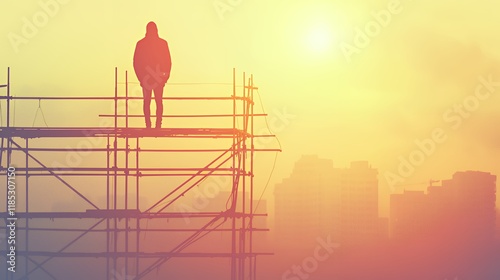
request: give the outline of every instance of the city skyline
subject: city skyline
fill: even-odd
[[[430,181],[427,191],[408,191],[391,195],[390,216],[386,218],[378,217],[378,196],[373,196],[373,191],[377,192],[377,171],[366,161],[352,162],[349,168],[334,168],[332,161],[307,154],[297,161],[291,175],[276,186],[275,234],[277,258],[288,259],[292,262],[300,260],[293,256],[297,253],[305,255],[322,239],[326,238],[335,244],[334,261],[327,260],[324,268],[314,273],[317,278],[337,276],[377,279],[399,279],[409,271],[413,271],[420,266],[428,268],[415,274],[413,279],[443,279],[444,275],[454,275],[459,279],[471,277],[478,279],[495,279],[498,275],[493,265],[499,256],[497,249],[500,245],[498,217],[499,209],[496,203],[497,177],[487,172],[473,171],[456,171],[451,179],[443,180],[441,185],[436,185],[437,181]],[[304,279],[309,276],[308,263],[304,260],[303,264],[283,273],[281,279]],[[355,271],[340,264],[355,262],[367,266],[367,271]],[[400,262],[400,268],[391,267],[392,262]],[[408,260],[396,258],[405,254]]]
[[[56,3],[49,14],[46,7],[35,2],[27,4],[4,2],[5,20],[1,30],[5,39],[0,41],[1,59],[0,76],[5,84],[6,66],[12,69],[12,93],[18,95],[113,96],[113,70],[115,66],[132,74],[132,61],[135,43],[144,36],[146,23],[153,20],[158,24],[160,35],[169,41],[175,65],[171,83],[229,83],[232,67],[254,74],[269,118],[269,126],[279,137],[285,153],[281,154],[270,185],[285,177],[301,154],[314,154],[333,159],[340,166],[348,165],[351,160],[366,159],[379,168],[381,188],[386,207],[380,210],[388,216],[389,194],[403,190],[402,184],[424,189],[425,185],[412,185],[435,179],[444,179],[457,170],[483,170],[499,174],[496,120],[498,67],[500,40],[490,35],[496,20],[497,3],[478,3],[468,0],[449,9],[442,3],[399,1],[398,13],[390,15],[387,27],[381,28],[378,36],[372,37],[361,47],[356,46],[358,30],[377,23],[377,18],[386,14],[390,1],[378,0],[369,5],[361,1],[336,2],[322,0],[311,3],[296,1],[285,3],[258,0],[251,4],[239,3],[222,12],[211,3],[155,1],[144,7],[132,2],[121,4],[91,2],[76,5],[74,1],[45,0],[45,3]],[[42,102],[41,107],[48,125],[72,126],[71,118],[60,118],[71,114],[75,108],[88,112],[88,117],[76,119],[82,125],[99,125],[98,115],[108,112],[108,104],[70,103],[65,106],[50,102]],[[38,106],[35,102],[19,102],[16,121],[19,126],[32,126]],[[197,86],[184,88],[166,85],[166,93],[200,92]],[[341,49],[341,45],[351,45],[358,49],[348,62]],[[33,19],[34,15],[47,16],[47,24],[37,26]],[[404,182],[397,179],[395,185],[388,185],[387,174],[399,176]],[[13,44],[10,37],[15,35],[25,38],[27,43]],[[460,19],[465,16],[474,18],[464,30]],[[224,87],[200,87],[206,92],[220,92]],[[134,95],[141,95],[139,84],[133,84],[130,89]],[[261,141],[260,146],[277,147],[275,142]],[[39,112],[34,125],[45,126]],[[420,18],[419,14],[431,13],[432,20]],[[257,177],[261,185],[266,184],[267,176]],[[308,139],[316,140],[315,145],[302,145]],[[257,15],[263,20],[256,22],[248,20]],[[260,123],[257,130],[266,130],[266,123]],[[271,167],[265,166],[260,174],[267,174]],[[324,45],[320,48],[311,48],[318,41]],[[468,67],[456,67],[460,60]],[[376,149],[365,143],[369,138]],[[405,162],[412,165],[400,171]],[[481,99],[474,98],[477,88]],[[139,113],[141,108],[135,107],[133,113]],[[131,82],[138,82],[131,74]]]
[[[336,220],[339,224],[338,217],[334,215],[324,218],[319,214],[320,210],[325,211],[319,204],[328,204],[329,211],[339,211],[341,202],[342,193],[341,189],[344,190],[344,197],[349,188],[348,181],[349,168],[334,168],[332,160],[320,158],[316,155],[304,155],[295,163],[295,167],[288,178],[283,178],[283,182],[276,184],[275,199],[281,200],[280,195],[287,191],[289,198],[301,199],[300,202],[285,200],[289,202],[277,207],[299,208],[292,212],[284,212],[289,216],[293,216],[296,223],[300,224],[301,219],[315,218],[314,226],[310,224],[307,228],[324,230],[327,226],[321,223]],[[397,207],[393,204],[399,200],[407,202],[402,204],[416,205],[425,205],[427,197],[439,197],[445,189],[452,189],[453,179],[438,181],[429,181],[426,191],[416,191],[406,190],[399,194],[391,194],[391,210]],[[488,172],[476,171],[456,171],[452,177],[470,178],[490,177],[489,183],[493,185],[483,199],[489,199],[488,204],[495,211],[499,211],[500,207],[496,204],[497,188],[497,176]],[[350,169],[355,171],[356,167],[367,170],[372,169],[367,161],[356,161],[351,163]],[[317,209],[313,212],[303,213],[300,209],[307,201],[316,205]],[[377,209],[368,208],[366,212],[372,214],[377,214],[380,207],[377,196],[371,199],[377,202]],[[470,194],[463,194],[461,203],[474,197]],[[351,176],[355,178],[360,178],[359,173],[354,172]],[[354,201],[348,201],[347,205],[356,207]],[[387,216],[376,216],[380,218],[391,218],[394,214]],[[441,203],[435,199],[433,203],[436,207]],[[446,202],[442,201],[441,207],[446,207]],[[437,182],[442,182],[441,186],[436,185]],[[345,180],[341,181],[342,173]],[[485,206],[483,200],[480,205]],[[293,230],[284,230],[289,233]],[[367,201],[362,201],[364,206]],[[490,215],[490,220],[495,218]],[[413,211],[417,214],[422,213]],[[362,200],[366,198],[361,196]]]
[[[34,1],[0,1],[0,209],[0,278],[8,280],[102,279],[111,280],[202,279],[241,280],[500,280],[500,129],[500,39],[497,35],[499,1],[363,0],[336,1],[202,0],[96,1],[38,0]]]

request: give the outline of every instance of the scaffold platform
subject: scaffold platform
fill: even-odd
[[[167,119],[225,119],[229,126],[143,128],[130,126],[130,120],[145,116],[129,113],[129,101],[143,99],[129,96],[128,72],[123,83],[119,82],[117,69],[115,68],[115,95],[98,97],[16,96],[11,93],[9,67],[6,85],[0,85],[1,90],[8,93],[0,96],[0,105],[5,104],[6,125],[1,124],[0,179],[7,183],[9,168],[15,164],[16,180],[23,184],[16,199],[24,205],[16,208],[15,215],[19,240],[17,249],[18,269],[15,275],[5,270],[5,279],[61,279],[57,272],[47,265],[57,259],[99,260],[101,275],[98,279],[111,279],[120,268],[129,279],[157,279],[153,273],[172,259],[229,259],[227,277],[217,279],[244,280],[257,280],[257,258],[273,254],[255,250],[256,240],[254,234],[268,232],[268,228],[255,219],[264,219],[268,215],[257,208],[261,197],[255,194],[255,152],[280,152],[282,148],[256,147],[255,142],[257,138],[274,138],[273,132],[256,134],[254,126],[256,117],[264,119],[268,114],[254,112],[254,92],[257,88],[252,77],[243,73],[242,85],[237,85],[235,69],[230,91],[226,96],[207,97],[185,96],[181,97],[169,96],[163,100],[231,102],[231,111],[212,114],[181,114],[163,115]],[[99,114],[99,118],[112,119],[113,127],[78,126],[70,127],[62,126],[30,127],[13,125],[11,102],[21,102],[30,100],[59,101],[67,102],[81,100],[114,102],[114,113]],[[173,206],[208,179],[215,177],[229,178],[230,187],[222,209],[199,209],[180,211]],[[32,206],[44,198],[30,193],[37,188],[43,188],[46,177],[51,179],[88,207],[83,211],[33,211]],[[74,152],[96,155],[103,161],[89,166],[69,166],[65,164],[48,164],[47,160],[56,154]],[[144,157],[154,155],[166,158],[180,158],[189,155],[201,155],[209,157],[201,166],[168,166],[151,160],[145,165]],[[155,186],[157,192],[162,194],[149,203],[140,202],[142,191],[151,185],[147,179],[175,178],[175,185]],[[46,145],[53,139],[67,141],[91,138],[101,139],[100,144],[82,149],[71,149],[56,145]],[[41,250],[35,243],[47,232],[54,234],[75,233],[74,239],[56,238],[59,243],[51,249]],[[12,217],[8,207],[8,189],[2,187],[1,194],[6,204],[6,212],[0,212],[0,233],[9,234],[8,219]],[[98,202],[74,181],[83,182],[93,180],[93,186],[106,201]],[[211,239],[206,242],[211,251],[199,246],[200,240],[208,239],[215,231],[224,236],[220,248],[214,249]],[[160,234],[159,238],[172,246],[157,246],[152,250],[152,242],[147,239],[147,234]],[[11,248],[0,244],[0,271],[6,267],[5,257]],[[80,244],[85,237],[99,240],[99,248]],[[182,141],[181,147],[162,145],[162,141],[177,141]],[[192,224],[171,222],[194,219]],[[125,94],[120,95],[119,85],[125,85]],[[125,109],[124,113],[118,110],[119,102]]]
[[[6,138],[10,137],[29,138],[69,138],[92,137],[108,137],[129,138],[166,137],[189,138],[219,138],[250,137],[250,134],[242,130],[237,129],[215,128],[125,128],[121,127],[117,128],[81,127],[72,128],[70,127],[57,127],[53,128],[43,127],[9,127],[11,128],[2,127],[0,130],[0,137]],[[256,136],[253,137],[272,137],[267,135]]]

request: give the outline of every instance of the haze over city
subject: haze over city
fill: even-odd
[[[289,267],[309,256],[317,246],[316,238],[332,234],[335,248],[326,262],[337,268],[358,262],[374,264],[371,253],[380,248],[397,256],[400,248],[391,243],[398,234],[410,239],[400,221],[398,231],[394,217],[422,209],[402,207],[397,201],[434,205],[452,193],[437,188],[465,187],[457,182],[487,176],[477,187],[498,188],[500,141],[498,126],[500,116],[500,41],[497,14],[500,4],[493,1],[413,1],[409,0],[343,1],[320,0],[262,1],[198,0],[176,1],[100,1],[40,0],[36,1],[3,1],[0,5],[0,85],[7,84],[7,67],[10,67],[10,94],[15,97],[115,97],[115,66],[118,74],[117,90],[124,96],[126,71],[130,96],[143,98],[143,88],[133,68],[137,42],[145,37],[147,24],[154,21],[159,37],[167,41],[172,63],[162,97],[219,96],[230,97],[233,93],[233,72],[235,68],[238,94],[242,92],[242,74],[253,75],[253,105],[256,114],[268,114],[251,122],[256,134],[277,136],[256,138],[255,148],[273,150],[255,154],[254,201],[268,217],[254,217],[269,232],[256,234],[256,246],[266,252],[275,252],[277,256],[263,258],[277,263],[275,270],[265,266],[261,271],[273,279],[307,279],[296,273],[283,276]],[[11,126],[18,127],[112,127],[113,99],[100,101],[34,100],[11,100]],[[33,153],[47,165],[86,168],[105,166],[106,154],[88,155],[74,151],[83,148],[106,148],[105,138],[35,138],[31,140],[33,146],[65,148],[67,153]],[[89,204],[52,177],[30,182],[30,197],[45,199],[31,201],[30,208],[33,212],[85,211],[89,209]],[[200,183],[172,206],[180,212],[223,211],[232,197],[230,182],[223,175]],[[167,156],[151,152],[140,159],[144,168],[185,168],[204,166],[214,158],[204,153],[194,153],[184,156]],[[185,103],[168,99],[163,101],[163,115],[230,114],[233,107],[200,100]],[[231,138],[225,142],[170,139],[163,142],[153,136],[140,141],[143,149],[175,149],[231,147]],[[140,201],[145,209],[166,194],[159,186],[173,188],[183,182],[180,178],[152,176],[143,179]],[[186,120],[168,116],[163,118],[162,129],[232,126],[232,120],[220,118]],[[71,183],[98,206],[106,205],[106,193],[102,191],[103,178],[70,179]],[[349,192],[349,170],[366,169],[371,182],[360,200],[341,200]],[[307,275],[314,279],[333,276],[348,279],[355,274],[338,270],[330,271],[319,264],[318,270]],[[366,220],[362,226],[341,220],[344,212],[366,202],[368,214],[345,216],[347,220]],[[482,198],[491,202],[485,212],[499,208],[500,195],[488,189]],[[143,114],[142,100],[131,100],[128,113],[139,116]],[[23,178],[18,180],[18,209],[25,209]],[[147,126],[142,117],[130,118],[129,126],[139,130]],[[372,231],[372,235],[354,241],[352,246],[343,237]],[[224,264],[196,263],[222,273]],[[6,100],[2,98],[1,126],[6,127]],[[357,245],[366,238],[373,248],[359,251]],[[364,259],[349,259],[345,254],[367,253]],[[151,248],[162,239],[159,235],[144,243]],[[280,245],[302,239],[295,250]],[[311,223],[300,231],[299,214]],[[454,265],[467,263],[469,258],[449,262],[450,272]],[[427,241],[433,234],[423,229],[420,237]],[[13,158],[17,165],[25,162],[21,153]],[[316,199],[314,211],[306,205],[310,198]],[[454,219],[458,209],[444,207]],[[210,249],[215,239],[209,239],[201,247]],[[434,279],[452,279],[458,275],[440,275]],[[242,117],[235,125],[243,130],[245,121]],[[422,228],[435,225],[422,218]],[[401,275],[415,267],[401,266]],[[153,99],[151,110],[154,121],[156,104]],[[427,244],[438,244],[443,240],[437,237]],[[388,253],[378,260],[393,261]],[[467,249],[479,253],[485,246]],[[498,261],[498,254],[483,257]],[[177,271],[169,276],[188,277]],[[182,220],[172,224],[183,227],[186,221]],[[489,245],[498,247],[498,236]],[[228,161],[222,168],[236,168]],[[485,279],[499,275],[493,270]],[[3,156],[1,168],[8,168]],[[7,199],[2,199],[0,206],[5,208]],[[443,256],[455,252],[443,249]],[[0,96],[5,96],[5,89],[0,87]],[[124,102],[118,108],[123,114]],[[463,238],[474,240],[474,234]]]

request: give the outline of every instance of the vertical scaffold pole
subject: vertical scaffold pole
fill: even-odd
[[[11,127],[10,126],[10,80],[10,67],[8,67],[7,70],[7,128]],[[7,163],[5,167],[8,168],[10,167],[10,152],[9,148],[10,142],[10,137],[7,137],[6,162]],[[5,213],[9,212],[9,205],[7,200],[9,189],[5,187]],[[9,273],[7,269],[5,269],[5,279],[11,279],[13,278],[9,277]],[[9,176],[5,176],[5,186],[9,186]],[[7,241],[5,244],[5,250],[7,251],[9,247]],[[6,235],[8,233],[8,229],[6,227],[5,231]],[[3,148],[3,137],[2,139],[2,150]],[[1,153],[3,153],[3,151],[0,152]],[[2,164],[0,161],[0,165]]]
[[[250,141],[251,150],[250,155],[250,213],[249,220],[250,218],[249,226],[250,230],[249,235],[249,244],[250,264],[249,262],[250,270],[250,280],[256,279],[256,271],[254,271],[253,260],[253,217],[254,210],[253,206],[254,196],[254,139],[254,90],[253,75],[251,75],[250,80],[250,86],[251,86],[249,98],[250,106]]]
[[[6,100],[7,106],[7,128],[10,128],[10,67],[8,67],[7,70],[7,102]],[[11,139],[10,134],[7,138],[6,161],[6,168],[9,168],[11,165]],[[13,274],[9,275],[9,273],[7,269],[6,268],[5,270],[5,279],[13,279]],[[8,205],[7,201],[8,195],[8,188],[6,188],[6,212],[8,212]],[[8,176],[6,176],[6,186],[8,186],[8,182],[9,182]],[[9,247],[7,241],[6,243],[6,251]],[[8,233],[8,229],[6,227],[6,233]],[[6,267],[7,268],[7,263],[6,265],[5,263]]]
[[[128,197],[129,165],[129,138],[128,135],[125,139],[126,143],[125,144],[125,210],[128,210]],[[128,263],[129,241],[129,218],[126,216],[125,223],[125,272],[124,270],[125,275],[128,275]],[[128,130],[128,71],[125,71],[125,112],[125,116],[126,114],[125,121],[126,121],[125,126]]]
[[[116,216],[117,204],[117,189],[118,181],[117,183],[118,178],[117,174],[118,146],[118,139],[117,135],[118,119],[117,120],[118,114],[118,70],[115,66],[115,87],[114,110],[114,153],[113,151],[114,156],[113,160],[114,160],[113,164],[114,186],[113,208],[114,212],[113,219],[114,217],[114,233],[113,237],[114,241],[113,254],[113,273],[117,273],[117,263],[118,241],[118,221]]]
[[[25,272],[27,276],[28,274],[28,267],[29,269],[28,263],[29,265],[28,259],[29,253],[28,255],[29,249],[29,221],[28,217],[29,209],[29,176],[28,172],[29,164],[29,139],[30,138],[26,137],[25,142],[25,165],[26,169],[25,184],[25,204],[26,204],[25,208],[27,216],[25,220],[25,246],[26,250],[25,265]]]
[[[139,137],[137,137],[136,140],[136,209],[139,213],[140,211],[140,194],[139,185],[140,181],[139,166]],[[139,217],[137,217],[136,222],[136,271],[136,275],[138,275],[140,270],[139,255],[140,243],[140,221]]]
[[[237,138],[236,129],[236,71],[233,67],[233,126],[232,149],[232,196],[236,195],[234,192],[236,181],[235,173],[236,163],[235,159],[236,149],[236,136]],[[234,197],[232,197],[233,200],[231,205],[230,212],[232,216],[232,230],[231,232],[232,236],[231,240],[232,242],[231,249],[232,247],[231,270],[231,280],[236,280],[236,269],[237,265],[236,260],[236,218],[235,211],[236,211],[234,203],[235,203]]]
[[[7,70],[7,118],[7,128],[11,127],[10,126],[10,67],[8,67]]]
[[[7,71],[7,128],[10,128],[10,103],[11,98],[10,89],[10,66]],[[10,135],[7,138],[7,157],[6,161],[7,165],[7,168],[11,166],[11,160],[12,148],[11,150],[12,144],[12,139]]]
[[[243,72],[242,77],[243,77],[242,82],[243,87],[242,88],[242,123],[243,127],[242,144],[242,148],[239,152],[240,157],[241,165],[237,172],[242,180],[242,220],[240,234],[240,279],[243,280],[245,276],[246,250],[246,209],[246,150],[247,146],[246,145],[247,139],[246,135],[247,131],[247,122],[248,118],[246,94],[246,74],[247,73]]]
[[[107,137],[106,160],[107,167],[106,165],[106,209],[109,213],[110,207],[110,137],[108,133]],[[110,277],[110,273],[109,269],[110,265],[110,259],[109,255],[110,251],[110,222],[109,218],[106,218],[106,269],[106,273],[107,277]]]

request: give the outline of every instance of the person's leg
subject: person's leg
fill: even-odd
[[[143,109],[145,120],[146,126],[147,128],[151,128],[151,122],[150,118],[151,112],[150,114],[150,109],[152,90],[148,89],[147,89],[143,87],[143,94],[144,100],[143,105]]]
[[[156,106],[156,128],[161,128],[163,111],[163,105],[162,101],[163,95],[163,86],[161,86],[159,87],[154,89],[154,94]]]

